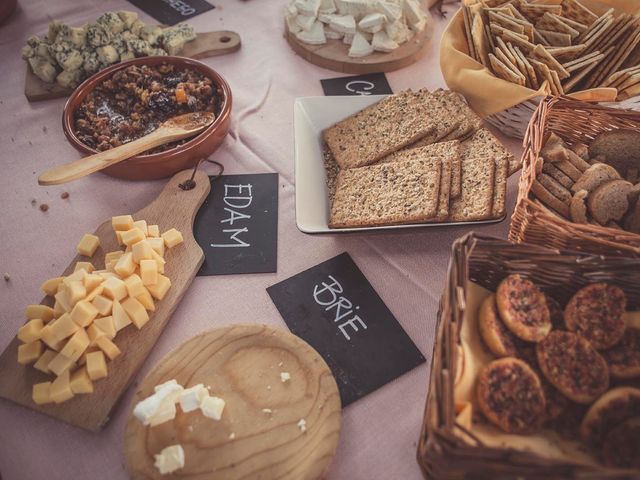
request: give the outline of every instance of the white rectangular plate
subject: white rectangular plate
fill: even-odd
[[[449,226],[465,224],[479,224],[500,222],[503,218],[482,221],[464,222],[429,223],[352,228],[329,229],[328,225],[330,210],[322,150],[323,146],[322,131],[341,120],[384,98],[386,95],[361,96],[334,96],[297,98],[294,104],[295,176],[296,223],[299,230],[310,234],[366,231],[426,227]]]

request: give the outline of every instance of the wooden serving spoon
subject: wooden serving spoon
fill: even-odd
[[[168,143],[193,136],[201,132],[215,120],[215,115],[210,112],[195,112],[172,117],[163,123],[154,131],[140,138],[112,149],[101,152],[51,169],[41,174],[38,179],[39,185],[55,185],[69,182],[78,179],[122,161],[155,147]]]

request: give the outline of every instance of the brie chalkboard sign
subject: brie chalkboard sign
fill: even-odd
[[[397,321],[349,255],[346,252],[268,288],[267,292],[292,332],[305,340],[321,354],[331,369],[337,382],[343,406],[347,405],[382,386],[424,362],[424,357]]]
[[[205,253],[205,260],[198,275],[210,275],[277,272],[278,178],[278,173],[269,174],[227,175],[212,179],[211,191],[197,215],[194,224],[194,237]]]
[[[207,11],[215,8],[215,6],[210,4],[204,0],[129,0],[129,2],[136,6],[157,20],[162,24],[171,26],[186,20]]]
[[[321,84],[325,95],[330,96],[371,95],[393,94],[384,72],[369,74],[328,79],[321,80]]]

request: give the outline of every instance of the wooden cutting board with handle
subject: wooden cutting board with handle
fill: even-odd
[[[183,413],[178,405],[175,419],[153,427],[145,426],[130,413],[125,435],[125,457],[131,479],[163,479],[154,465],[154,456],[167,446],[180,443],[185,453],[185,466],[175,472],[176,478],[199,478],[233,480],[253,478],[278,479],[316,479],[323,478],[335,452],[339,436],[341,420],[341,402],[336,382],[327,364],[311,346],[290,332],[263,325],[237,325],[215,329],[200,334],[168,353],[151,371],[137,389],[129,411],[141,400],[153,394],[155,386],[173,379],[186,388],[200,383],[210,388],[210,394],[222,398],[226,403],[219,422],[204,416],[199,409]],[[283,372],[290,373],[290,379],[284,383],[279,375]],[[304,419],[304,429],[298,424]]]
[[[195,39],[186,43],[183,49],[178,55],[195,59],[198,59],[221,55],[234,52],[240,49],[241,45],[241,41],[240,37],[237,33],[230,31],[218,31],[214,32],[198,33]],[[25,95],[29,101],[39,101],[65,97],[69,96],[74,90],[62,87],[56,83],[47,83],[43,81],[34,74],[27,64],[25,83]]]
[[[98,431],[107,423],[113,409],[148,355],[195,276],[204,260],[204,253],[193,237],[192,228],[195,216],[211,189],[209,178],[204,172],[198,171],[195,177],[196,186],[190,190],[182,190],[178,185],[190,178],[192,170],[185,170],[172,177],[157,198],[142,210],[132,214],[135,220],[145,220],[150,224],[158,224],[161,232],[175,227],[183,233],[184,243],[166,251],[165,275],[170,278],[172,285],[164,299],[156,302],[156,312],[150,312],[150,321],[140,330],[131,325],[120,331],[113,341],[123,353],[107,364],[109,373],[107,377],[94,382],[94,393],[78,395],[65,403],[38,405],[32,401],[32,384],[52,380],[51,376],[38,371],[30,365],[17,364],[18,341],[15,337],[0,357],[0,397],[4,398],[68,423],[92,431]],[[96,269],[104,268],[104,253],[120,249],[109,219],[97,228],[94,234],[99,237],[101,245],[91,259]],[[86,257],[76,256],[62,274],[71,274],[77,261],[87,261]],[[52,297],[46,297],[41,303],[52,306]]]

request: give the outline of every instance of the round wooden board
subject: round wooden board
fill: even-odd
[[[206,417],[198,410],[184,414],[178,405],[176,419],[154,427],[145,427],[131,413],[126,427],[125,438],[125,453],[128,471],[132,479],[165,479],[169,478],[192,479],[317,479],[323,477],[334,455],[339,436],[341,417],[341,403],[336,383],[327,365],[317,352],[301,339],[288,332],[261,325],[241,325],[212,330],[197,336],[167,354],[141,383],[134,397],[131,409],[141,400],[152,394],[156,385],[172,379],[186,387],[202,383],[210,388],[211,394],[223,398],[226,403],[220,422]],[[181,443],[185,453],[185,467],[162,477],[154,465],[154,456],[165,447]],[[279,373],[290,372],[291,379],[283,384]],[[302,432],[297,424],[303,418],[306,422],[306,431]],[[272,414],[262,410],[271,408]]]
[[[427,13],[426,24],[424,29],[407,42],[403,44],[393,51],[388,53],[377,52],[362,58],[348,57],[349,46],[341,40],[327,39],[327,44],[317,45],[312,45],[301,42],[288,29],[285,24],[285,36],[289,44],[296,53],[311,63],[327,69],[345,73],[360,74],[394,71],[412,64],[422,57],[428,50],[433,31],[431,16]]]

